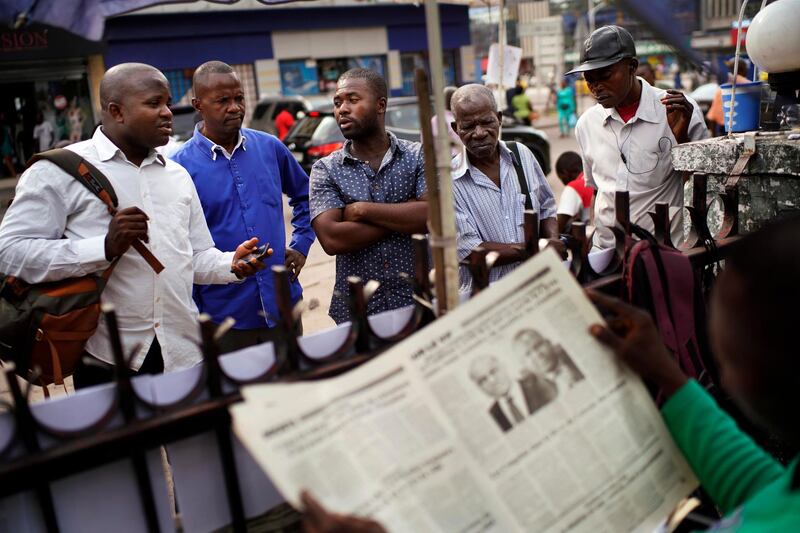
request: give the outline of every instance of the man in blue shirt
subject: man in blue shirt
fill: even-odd
[[[412,289],[398,274],[414,272],[414,257],[411,234],[426,233],[427,209],[424,169],[421,144],[398,139],[383,127],[388,94],[385,80],[372,70],[358,68],[347,71],[339,78],[334,99],[334,113],[342,134],[347,140],[342,148],[315,163],[311,173],[311,206],[313,226],[326,253],[336,256],[336,279],[329,314],[337,324],[350,319],[347,276],[360,276],[364,281],[375,280],[382,283],[368,303],[368,315],[413,304]]]
[[[285,264],[290,271],[292,301],[297,302],[302,296],[302,289],[297,279],[315,237],[310,225],[308,199],[308,177],[284,145],[272,135],[241,127],[245,112],[244,92],[233,67],[218,61],[210,61],[198,67],[193,77],[193,105],[203,119],[196,127],[194,135],[171,158],[186,168],[194,181],[214,242],[222,249],[232,249],[244,239],[257,235],[262,245],[268,243],[275,253],[265,260],[268,266]],[[235,326],[221,341],[221,350],[226,352],[271,340],[278,316],[272,273],[266,269],[243,283],[229,286],[194,286],[194,297],[200,311],[210,314],[215,322],[219,323],[229,316],[236,320]],[[290,244],[286,247],[282,192],[289,196],[293,212],[292,223],[294,229]]]

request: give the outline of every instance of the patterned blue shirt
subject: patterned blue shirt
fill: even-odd
[[[360,201],[378,203],[403,203],[420,198],[426,191],[421,144],[398,139],[388,131],[390,146],[377,172],[373,171],[369,164],[352,156],[350,152],[351,141],[347,141],[343,148],[316,162],[312,169],[310,181],[310,204],[312,220],[322,213],[332,209],[342,209],[348,204]],[[368,303],[368,315],[405,306],[413,302],[411,287],[398,276],[401,272],[414,273],[414,254],[410,235],[393,233],[384,239],[356,252],[336,256],[336,279],[329,314],[337,324],[350,320],[347,277],[353,275],[361,277],[364,281],[377,280],[382,285]]]
[[[504,142],[500,140],[500,188],[483,173],[459,156],[454,162],[454,181],[453,186],[457,232],[457,246],[458,257],[461,261],[483,242],[508,243],[522,243],[524,239],[524,223],[525,197],[522,193],[514,165],[514,155]],[[533,210],[538,212],[540,220],[556,216],[556,205],[553,193],[535,157],[529,149],[521,143],[517,143],[531,198]],[[490,283],[500,279],[518,266],[518,262],[493,268],[490,273]],[[472,279],[466,267],[460,267],[461,290],[471,290]]]
[[[307,256],[315,237],[310,225],[308,201],[308,177],[282,142],[272,135],[242,127],[240,141],[230,154],[200,133],[201,123],[196,128],[193,136],[171,157],[188,171],[194,182],[212,236],[217,247],[222,250],[233,250],[245,240],[258,236],[260,244],[270,244],[275,253],[264,261],[268,267],[240,283],[228,285],[195,285],[193,296],[199,310],[210,314],[217,324],[230,315],[236,320],[235,329],[248,329],[276,326],[278,317],[271,265],[284,265],[286,244],[282,192],[289,196],[293,212],[292,223],[294,229],[289,247]],[[302,288],[296,280],[290,287],[293,302],[302,298]]]

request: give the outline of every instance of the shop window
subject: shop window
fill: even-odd
[[[317,65],[315,61],[303,59],[301,60],[281,60],[279,63],[282,91],[284,95],[306,95],[319,94],[319,89],[317,71]]]
[[[346,58],[330,58],[315,60],[311,59],[280,61],[279,65],[281,77],[282,91],[284,95],[309,95],[331,93],[335,91],[339,77],[348,70],[354,68],[365,68],[377,71],[381,76],[386,77],[386,57],[381,55],[374,56],[361,56]]]
[[[403,85],[402,90],[402,95],[415,95],[415,72],[416,68],[423,68],[428,74],[430,80],[429,61],[427,51],[421,51],[419,52],[410,52],[402,53],[400,59]],[[445,85],[456,85],[456,59],[457,55],[455,50],[443,50],[443,67],[444,81]]]
[[[163,72],[169,83],[173,102],[176,105],[191,105],[191,86],[194,69],[187,68],[183,69],[164,70]]]

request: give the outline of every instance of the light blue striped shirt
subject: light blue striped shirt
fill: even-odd
[[[500,179],[501,187],[497,187],[485,174],[476,168],[463,156],[458,156],[454,163],[455,169],[453,186],[457,235],[457,248],[459,260],[463,260],[476,247],[485,242],[508,243],[522,243],[524,239],[523,214],[525,209],[525,198],[521,191],[514,165],[514,156],[504,142],[500,140]],[[535,157],[527,147],[518,142],[522,168],[525,173],[534,211],[538,211],[539,221],[556,216],[556,204],[553,193]],[[520,263],[514,263],[493,268],[490,273],[490,282],[496,281],[512,271]],[[472,279],[466,267],[460,267],[461,290],[471,289]]]

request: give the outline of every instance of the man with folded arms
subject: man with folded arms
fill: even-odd
[[[377,280],[382,284],[368,303],[368,315],[413,304],[413,290],[399,274],[414,272],[414,252],[411,237],[413,233],[427,233],[427,209],[425,180],[421,144],[398,138],[385,130],[384,123],[388,94],[385,80],[375,71],[358,68],[345,72],[339,79],[333,101],[335,117],[343,135],[347,140],[342,148],[315,163],[311,172],[310,199],[312,224],[321,245],[328,255],[336,255],[336,279],[329,314],[337,324],[350,320],[348,276],[360,276],[364,281]]]
[[[179,164],[164,159],[154,148],[166,144],[172,131],[171,98],[168,81],[161,72],[149,65],[130,63],[112,67],[103,77],[100,88],[103,125],[97,129],[91,139],[69,146],[106,176],[119,198],[118,212],[111,218],[105,204],[68,174],[48,161],[37,162],[23,174],[17,186],[15,199],[0,225],[0,271],[29,283],[53,281],[104,271],[114,259],[119,259],[101,298],[115,307],[125,354],[137,347],[130,364],[134,373],[154,373],[177,370],[198,364],[203,359],[197,345],[187,337],[197,331],[197,310],[191,298],[192,283],[227,284],[254,273],[264,263],[244,264],[238,261],[257,247],[257,237],[241,243],[234,252],[223,252],[215,248],[190,176]],[[86,353],[95,360],[93,364],[80,363],[74,374],[75,387],[80,388],[112,380],[113,359],[106,325],[101,319],[96,332],[86,344]],[[151,251],[166,267],[157,275],[140,254],[128,250],[135,241],[147,242]]]

